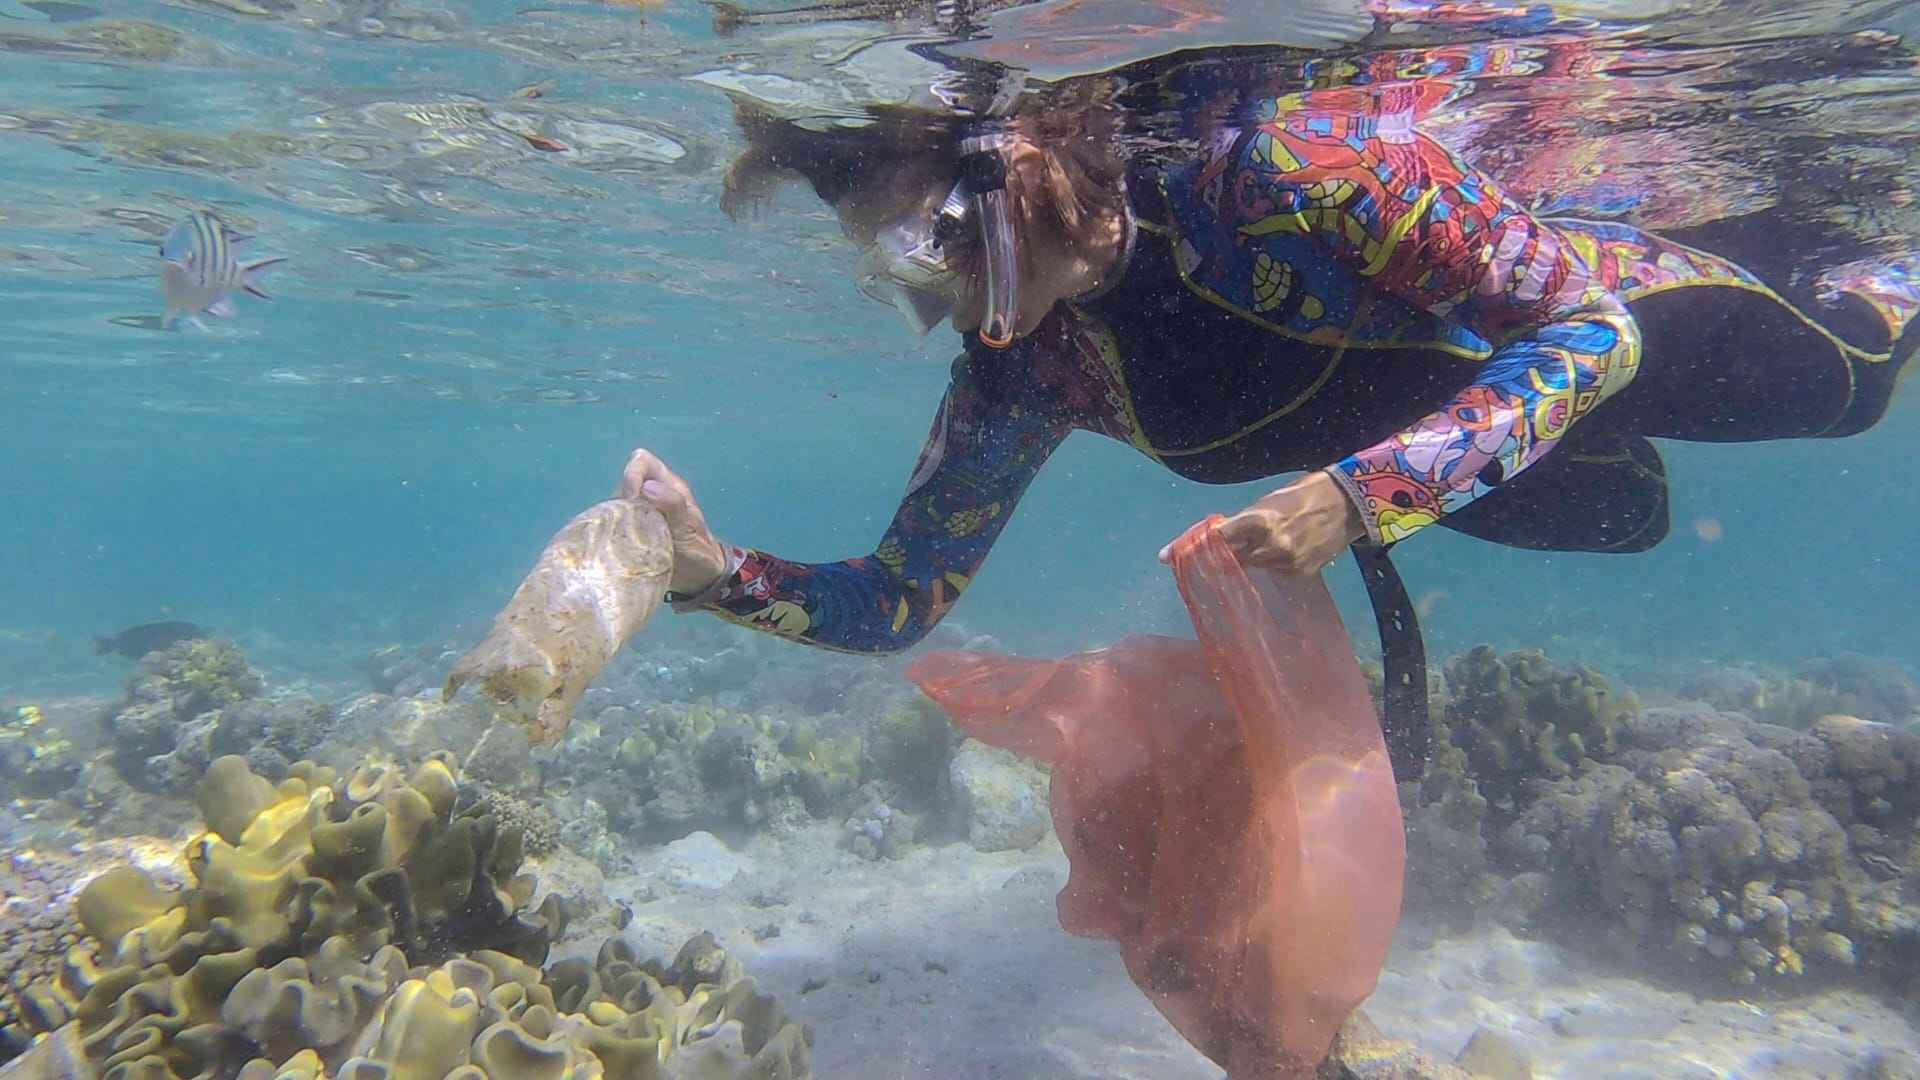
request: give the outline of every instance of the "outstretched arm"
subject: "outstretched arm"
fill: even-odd
[[[1479,343],[1487,356],[1469,382],[1444,405],[1406,428],[1258,500],[1221,526],[1242,559],[1282,569],[1316,571],[1356,539],[1384,543],[1405,538],[1516,476],[1552,449],[1573,424],[1630,381],[1640,356],[1639,332],[1606,272],[1590,263],[1576,241],[1543,224],[1437,142],[1414,129],[1410,114],[1392,111],[1391,99],[1355,90],[1308,94],[1268,103],[1269,118],[1234,139],[1229,159],[1206,166],[1196,189],[1228,228],[1209,245],[1237,295],[1298,300],[1308,323],[1292,330],[1362,347],[1396,339],[1417,346],[1430,333],[1431,344],[1459,354]],[[1297,261],[1306,272],[1262,277],[1263,268]]]
[[[1641,356],[1639,331],[1613,283],[1569,238],[1536,218],[1435,140],[1417,131],[1367,116],[1378,124],[1317,125],[1297,119],[1269,128],[1271,155],[1248,167],[1282,168],[1280,202],[1292,201],[1302,230],[1350,268],[1363,292],[1385,293],[1421,311],[1464,327],[1496,346],[1469,383],[1441,407],[1408,427],[1331,465],[1326,471],[1355,501],[1368,537],[1375,543],[1398,541],[1510,480],[1548,453],[1573,425],[1631,380]],[[1317,209],[1336,191],[1341,211],[1330,215]]]
[[[873,554],[833,563],[800,563],[751,548],[730,547],[724,575],[704,594],[676,602],[676,608],[710,610],[732,621],[809,644],[850,652],[885,653],[910,647],[935,625],[965,590],[1036,472],[1071,427],[1066,421],[1011,402],[993,401],[970,377],[965,360],[959,363],[894,520]]]
[[[1354,500],[1369,539],[1376,544],[1399,541],[1508,481],[1548,453],[1575,422],[1630,379],[1639,357],[1639,331],[1625,312],[1597,311],[1575,314],[1533,331],[1496,351],[1467,386],[1440,409],[1387,438],[1340,460],[1327,469]]]

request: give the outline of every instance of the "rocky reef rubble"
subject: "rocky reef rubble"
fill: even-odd
[[[577,718],[559,747],[534,754],[541,789],[551,794],[566,825],[562,841],[588,852],[605,849],[605,830],[645,843],[665,843],[700,830],[736,838],[755,831],[786,828],[818,819],[848,821],[849,845],[880,858],[922,837],[922,823],[937,827],[947,801],[947,766],[957,739],[936,709],[901,695],[860,730],[824,735],[808,720],[732,711],[704,701],[659,705],[643,710],[613,705]]]
[[[73,906],[82,887],[109,865],[143,865],[156,869],[172,887],[184,884],[184,873],[171,867],[159,842],[143,839],[112,839],[60,848],[14,847],[0,870],[0,970],[0,1043],[5,1043],[5,1033],[23,1031],[19,1004],[30,985],[55,978],[70,951],[86,941]]]
[[[1029,849],[1051,830],[1048,777],[1044,767],[1010,752],[970,739],[955,753],[949,767],[949,781],[953,799],[953,821],[964,828],[965,838],[977,850],[985,852]]]
[[[1431,687],[1436,749],[1426,778],[1401,788],[1409,825],[1409,909],[1465,920],[1481,917],[1648,963],[1721,989],[1837,982],[1920,995],[1912,970],[1920,970],[1920,724],[1889,722],[1920,700],[1902,674],[1856,657],[1811,662],[1789,677],[1760,668],[1707,671],[1642,698],[1587,668],[1561,666],[1541,652],[1474,649],[1435,668]],[[620,659],[586,696],[569,735],[554,749],[537,748],[480,702],[365,693],[334,700],[268,683],[229,642],[192,640],[147,657],[120,699],[13,705],[0,715],[0,779],[9,789],[8,828],[42,851],[114,835],[150,834],[189,824],[188,794],[216,760],[233,755],[269,785],[297,779],[297,761],[349,770],[373,755],[421,768],[435,751],[457,764],[482,812],[532,854],[575,853],[609,873],[631,861],[633,845],[665,843],[704,832],[732,840],[826,821],[840,830],[842,845],[867,860],[899,860],[917,845],[960,842],[984,852],[1030,849],[1051,831],[1046,773],[1029,762],[958,738],[937,709],[910,693],[885,661],[820,660],[827,674],[796,676],[789,653],[732,637],[675,645]],[[447,650],[420,652],[420,671],[392,684],[430,690]]]
[[[1338,1032],[1327,1055],[1314,1074],[1314,1080],[1521,1080],[1531,1080],[1531,1069],[1508,1048],[1493,1049],[1494,1039],[1479,1043],[1470,1042],[1455,1062],[1441,1061],[1405,1041],[1388,1039],[1362,1010],[1354,1013]]]
[[[484,707],[468,701],[451,705],[368,695],[333,702],[301,689],[271,686],[231,641],[195,638],[145,656],[122,697],[111,701],[80,699],[16,706],[0,717],[0,778],[15,798],[14,811],[39,823],[62,822],[81,836],[150,834],[188,825],[191,792],[214,759],[238,755],[259,775],[278,782],[298,759],[348,768],[375,752],[400,760],[417,760],[428,751],[444,749],[511,780],[524,780],[525,741],[510,731],[484,746],[494,721]]]
[[[70,701],[16,707],[0,738],[0,771],[27,801],[27,813],[64,809],[98,835],[142,833],[182,823],[182,800],[213,759],[227,753],[241,754],[264,772],[282,776],[292,760],[306,754],[331,723],[332,708],[312,696],[295,691],[269,692],[266,682],[230,640],[194,638],[147,655],[120,699],[109,702]]]
[[[540,968],[566,921],[565,903],[553,895],[533,910],[534,880],[520,871],[522,832],[499,821],[482,800],[464,800],[458,772],[443,758],[430,759],[410,774],[372,765],[344,777],[308,761],[296,762],[278,785],[252,772],[240,756],[217,758],[197,788],[195,802],[207,827],[183,852],[191,881],[171,889],[133,865],[107,870],[81,888],[73,908],[85,940],[67,951],[57,976],[32,981],[19,996],[10,1040],[18,1047],[26,1034],[61,1034],[26,1052],[80,1059],[106,1077],[236,1076],[242,1080],[404,1077],[794,1078],[807,1076],[811,1039],[727,959],[710,935],[695,936],[669,965],[640,959],[627,941],[610,939],[591,962],[581,957]]]
[[[0,772],[22,799],[16,810],[39,823],[62,822],[76,837],[155,832],[188,825],[185,797],[214,758],[238,754],[260,775],[277,783],[296,759],[349,768],[371,753],[405,762],[442,749],[489,792],[493,810],[520,825],[534,854],[565,846],[607,867],[622,859],[622,842],[659,843],[704,830],[728,837],[822,820],[842,823],[846,846],[870,859],[893,859],[916,844],[968,838],[985,850],[1032,845],[1047,829],[1043,774],[1018,762],[980,762],[978,746],[954,765],[961,741],[938,711],[900,682],[855,665],[840,672],[841,708],[810,716],[776,695],[763,710],[723,705],[749,696],[735,686],[714,698],[674,699],[682,683],[706,685],[718,668],[755,685],[769,680],[719,654],[703,664],[667,649],[653,670],[624,657],[605,684],[589,689],[578,720],[560,745],[542,749],[476,699],[443,703],[415,675],[392,684],[422,683],[421,697],[366,693],[331,700],[267,683],[230,641],[197,639],[148,655],[120,700],[26,706],[9,711],[0,727]]]
[[[1920,783],[1920,730],[1831,713],[1799,731],[1694,702],[1645,709],[1589,671],[1561,672],[1536,653],[1499,657],[1485,649],[1454,662],[1435,702],[1437,752],[1425,778],[1403,787],[1410,836],[1410,906],[1445,913],[1479,913],[1672,973],[1722,986],[1783,985],[1798,980],[1857,982],[1920,997]]]
[[[1736,712],[1762,723],[1805,730],[1827,715],[1845,715],[1897,725],[1920,724],[1920,690],[1906,674],[1882,660],[1858,655],[1840,655],[1813,659],[1790,671],[1766,665],[1716,666],[1697,671],[1680,681],[1675,691],[1677,698],[1702,702],[1726,712]]]

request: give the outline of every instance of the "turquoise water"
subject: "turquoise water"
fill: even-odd
[[[112,912],[133,865],[178,895],[132,891],[130,932],[97,955],[118,963],[202,918],[178,949],[237,949],[222,888],[276,890],[253,962],[306,954],[309,899],[353,895],[382,943],[420,930],[411,973],[498,943],[483,905],[415,924],[393,870],[477,890],[522,930],[520,836],[541,887],[580,905],[570,929],[538,927],[539,956],[589,957],[606,934],[664,959],[705,930],[817,1035],[815,1072],[841,1080],[971,1076],[1217,1078],[1141,988],[1188,974],[1177,951],[1130,975],[1113,944],[1064,931],[1055,897],[1099,855],[1160,856],[1161,831],[1062,822],[1061,777],[971,740],[913,695],[900,663],[809,652],[699,615],[659,615],[601,675],[557,746],[539,748],[477,701],[435,693],[563,523],[613,492],[630,449],[651,448],[689,480],[720,537],[805,561],[866,555],[892,517],[948,380],[956,336],[916,337],[859,291],[837,219],[797,184],[745,221],[720,212],[722,173],[742,145],[722,83],[833,108],[925,78],[930,21],[970,10],[985,31],[957,51],[1059,77],[1200,45],[1267,44],[1327,78],[1389,46],[1486,68],[1441,78],[1408,56],[1404,76],[1434,96],[1426,129],[1536,208],[1724,238],[1768,280],[1798,287],[1840,262],[1920,249],[1920,4],[1614,0],[1525,8],[1467,4],[1467,22],[1438,26],[1404,0],[884,0],[839,23],[777,14],[719,34],[715,4],[531,0],[0,0],[0,852],[0,1060],[70,1016],[13,991],[76,960],[83,880]],[[1373,770],[1373,815],[1399,795],[1409,872],[1398,936],[1367,1009],[1387,1033],[1448,1059],[1484,1030],[1532,1052],[1539,1076],[1642,1078],[1918,1076],[1920,645],[1915,636],[1920,402],[1906,385],[1876,428],[1848,440],[1663,446],[1674,491],[1671,537],[1646,555],[1531,554],[1429,528],[1396,550],[1437,667],[1478,644],[1548,651],[1558,669],[1484,654],[1450,672],[1433,712],[1448,741],[1418,783]],[[1192,632],[1158,548],[1205,514],[1238,510],[1277,482],[1209,487],[1181,480],[1120,443],[1079,433],[1052,457],[936,641],[1055,655],[1141,632]],[[1222,855],[1156,899],[1247,938],[1233,903],[1274,909],[1304,893],[1297,861],[1243,890],[1301,830],[1248,821],[1235,760],[1164,752],[1218,818],[1169,841]],[[210,210],[286,262],[233,318],[164,327],[158,244],[189,213]],[[310,837],[380,802],[470,841],[381,832],[380,869]],[[239,645],[190,642],[142,661],[94,654],[94,635],[179,618]],[[214,874],[216,817],[300,864]],[[1376,649],[1359,577],[1344,559],[1327,576],[1362,654]],[[1133,765],[1081,771],[1151,809]],[[1891,665],[1834,664],[1836,686],[1781,675],[1841,654]],[[1588,666],[1643,694],[1645,710],[1594,688]],[[1076,736],[1121,760],[1139,731]],[[1338,853],[1393,861],[1386,831]],[[1324,805],[1359,806],[1358,785],[1331,785]],[[673,1038],[713,1036],[715,1013]]]
[[[738,146],[724,96],[685,77],[781,44],[713,34],[705,8],[676,2],[650,14],[589,3],[290,4],[254,15],[208,3],[41,6],[0,6],[0,273],[7,299],[0,364],[0,676],[23,684],[119,676],[87,655],[89,635],[164,616],[191,618],[325,673],[379,643],[467,633],[493,611],[559,521],[610,490],[628,448],[649,445],[690,478],[722,537],[809,559],[866,553],[892,510],[944,383],[952,339],[943,330],[921,343],[853,289],[848,248],[814,200],[790,188],[757,221],[731,222],[716,209],[718,173]],[[1647,556],[1541,556],[1430,534],[1400,554],[1415,595],[1436,591],[1427,627],[1437,646],[1548,644],[1617,665],[1652,658],[1785,659],[1848,649],[1914,663],[1910,574],[1920,546],[1908,475],[1920,437],[1911,393],[1876,430],[1845,442],[1667,448],[1677,487],[1674,536]],[[1025,648],[1085,646],[1177,615],[1156,547],[1204,512],[1236,509],[1264,487],[1210,489],[1173,479],[1122,448],[1081,434],[1050,463],[954,618]],[[239,318],[160,331],[155,245],[172,222],[205,205],[292,261],[272,278],[273,304],[241,297]],[[1827,80],[1836,118],[1894,114],[1915,88],[1911,65],[1902,76]],[[551,132],[609,123],[593,156],[539,153],[508,129],[529,122]],[[1797,78],[1758,45],[1732,88]],[[1896,148],[1917,135],[1909,123],[1854,126]],[[1676,102],[1670,80],[1648,78],[1649,103]],[[1819,28],[1818,9],[1796,9],[1790,32]],[[1333,577],[1344,602],[1357,598],[1344,563]],[[1724,538],[1701,541],[1695,519],[1719,521]],[[1616,80],[1608,89],[1626,109],[1637,88]],[[1472,94],[1441,116],[1473,118]],[[1722,92],[1703,74],[1692,96]]]

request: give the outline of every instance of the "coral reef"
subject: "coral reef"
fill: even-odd
[[[1829,717],[1805,734],[1695,707],[1649,710],[1620,729],[1620,749],[1611,762],[1588,761],[1571,776],[1529,781],[1505,825],[1486,824],[1495,857],[1505,869],[1536,872],[1530,883],[1544,891],[1530,916],[1544,927],[1617,955],[1637,955],[1667,969],[1710,973],[1737,986],[1816,975],[1863,978],[1912,993],[1920,989],[1920,902],[1905,880],[1920,863],[1920,837],[1907,788],[1920,769],[1920,734],[1849,718]]]
[[[734,712],[702,702],[657,705],[642,711],[612,705],[575,721],[567,739],[551,753],[539,756],[542,789],[561,794],[569,824],[585,847],[598,845],[590,824],[575,830],[575,822],[602,820],[605,827],[645,842],[667,842],[700,830],[735,835],[823,818],[840,818],[874,801],[917,818],[943,797],[952,736],[942,719],[917,705],[897,705],[876,719],[867,735],[823,735],[808,721]]]
[[[445,759],[431,759],[408,776],[373,765],[344,778],[310,762],[296,762],[278,786],[251,771],[239,756],[215,760],[195,793],[207,829],[184,853],[193,881],[183,889],[167,889],[133,866],[108,871],[82,889],[74,907],[91,947],[71,948],[56,979],[37,981],[21,997],[24,1025],[42,1033],[63,1029],[104,1076],[153,1078],[229,1075],[254,1080],[282,1077],[805,1077],[811,1036],[785,1019],[708,937],[694,939],[670,967],[638,962],[625,942],[609,941],[593,964],[573,959],[539,970],[567,917],[557,897],[528,912],[533,880],[520,872],[521,832],[499,822],[482,797],[462,811],[461,782]]]
[[[1417,782],[1401,785],[1401,798],[1407,829],[1408,855],[1408,880],[1405,894],[1412,906],[1424,905],[1461,920],[1470,920],[1473,913],[1501,888],[1502,877],[1495,868],[1486,835],[1488,819],[1495,811],[1468,770],[1468,756],[1458,748],[1443,742]]]
[[[252,771],[274,781],[285,777],[294,761],[308,758],[335,721],[332,706],[304,693],[246,697],[221,708],[207,748],[215,757],[233,754],[245,757]]]
[[[1589,670],[1558,671],[1538,652],[1499,656],[1484,646],[1450,662],[1435,692],[1436,748],[1423,779],[1402,787],[1410,841],[1408,896],[1413,907],[1464,921],[1490,913],[1513,927],[1578,942],[1614,957],[1636,956],[1679,977],[1708,976],[1705,985],[1779,984],[1810,976],[1919,992],[1920,906],[1920,784],[1920,730],[1833,714],[1810,722],[1800,712],[1814,697],[1791,697],[1792,729],[1696,704],[1648,709]],[[1876,666],[1809,664],[1834,680],[1826,692],[1902,709],[1901,683]],[[1753,686],[1743,673],[1714,686]]]
[[[1586,668],[1563,672],[1539,650],[1515,651],[1504,657],[1483,644],[1429,671],[1429,708],[1434,747],[1421,780],[1401,786],[1409,849],[1408,901],[1463,921],[1501,890],[1506,876],[1491,852],[1488,837],[1505,825],[1525,784],[1536,778],[1566,776],[1595,758],[1603,759],[1614,751],[1623,722],[1642,708],[1635,694],[1615,694],[1608,679]],[[1377,661],[1361,665],[1378,708],[1383,673]]]
[[[71,741],[56,726],[46,723],[45,711],[37,705],[23,705],[0,713],[0,775],[8,778],[8,785],[15,797],[48,798],[68,788],[79,776],[84,764]]]
[[[154,975],[161,980],[190,977],[200,963],[242,953],[265,966],[314,951],[336,937],[361,957],[390,944],[410,963],[437,963],[461,949],[488,948],[539,963],[565,918],[556,900],[534,915],[520,912],[535,883],[517,872],[521,859],[519,835],[483,812],[454,813],[458,785],[447,763],[432,759],[405,779],[396,769],[371,765],[337,781],[331,769],[298,762],[279,786],[251,772],[242,757],[216,759],[196,789],[195,802],[208,829],[184,853],[193,881],[185,889],[164,889],[137,867],[117,867],[88,882],[75,903],[80,921],[99,950],[100,968],[72,964],[59,983],[29,990],[23,1011],[37,1028],[51,1028],[84,1011],[86,1001],[109,1007]],[[98,985],[127,980],[102,1002]]]
[[[266,687],[263,678],[252,668],[234,643],[221,639],[198,639],[182,641],[155,656],[135,677],[129,695],[131,700],[153,700],[163,697],[169,700],[174,715],[189,719],[260,693]]]
[[[1724,711],[1738,711],[1757,721],[1807,731],[1823,716],[1839,714],[1895,724],[1920,723],[1920,691],[1906,675],[1883,661],[1856,655],[1843,655],[1811,660],[1792,673],[1765,666],[1713,667],[1693,674],[1678,686],[1679,697],[1704,702]]]
[[[331,705],[307,693],[270,689],[231,642],[196,637],[147,654],[120,699],[75,698],[17,706],[0,715],[0,780],[16,797],[32,801],[24,811],[35,819],[80,825],[93,836],[149,834],[185,824],[186,796],[213,759],[229,754],[243,755],[253,770],[270,779],[280,780],[298,758],[361,761],[369,743],[355,739],[339,740],[322,752],[339,721]]]
[[[510,794],[490,790],[481,795],[480,800],[485,810],[499,821],[502,827],[520,830],[524,850],[527,855],[537,857],[548,855],[559,848],[561,823],[551,812],[542,807]]]
[[[873,861],[899,858],[912,848],[920,823],[912,816],[897,810],[881,799],[876,798],[868,801],[847,818],[844,828],[843,841],[845,847],[863,858]]]
[[[0,874],[0,893],[5,893],[4,907],[0,909],[0,1033],[16,1031],[21,1021],[18,1000],[30,984],[55,976],[67,952],[81,942],[81,928],[72,910],[69,894],[80,861],[68,856],[22,852],[13,854]]]
[[[30,1033],[25,1025],[21,1002],[29,987],[57,976],[70,953],[78,946],[86,951],[87,939],[76,909],[76,899],[86,885],[111,868],[140,865],[169,888],[185,884],[185,868],[178,864],[177,847],[150,837],[109,839],[41,847],[16,845],[0,870],[0,895],[5,898],[0,910],[0,1062],[6,1059]]]
[[[1537,651],[1514,652],[1501,659],[1493,648],[1482,645],[1448,662],[1446,669],[1447,698],[1438,742],[1461,749],[1467,756],[1467,768],[1489,794],[1502,795],[1528,776],[1567,776],[1583,758],[1611,755],[1622,723],[1641,708],[1636,695],[1615,693],[1606,678],[1584,667],[1572,672],[1558,671],[1546,655]]]
[[[157,790],[187,792],[214,756],[211,743],[220,723],[220,710],[260,693],[266,685],[233,643],[217,639],[190,639],[148,656],[129,683],[126,697],[105,723],[116,753],[116,768],[131,784]]]

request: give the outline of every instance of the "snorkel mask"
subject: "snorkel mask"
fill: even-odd
[[[1013,138],[996,124],[990,123],[961,140],[958,179],[940,206],[930,217],[908,216],[885,225],[861,257],[858,273],[862,293],[895,306],[917,335],[924,335],[954,312],[967,284],[949,257],[948,247],[970,227],[978,229],[984,272],[985,308],[979,332],[982,343],[997,349],[1011,345],[1017,320],[1018,273],[1015,255],[1013,224],[1006,186],[1007,164],[1005,153]]]

